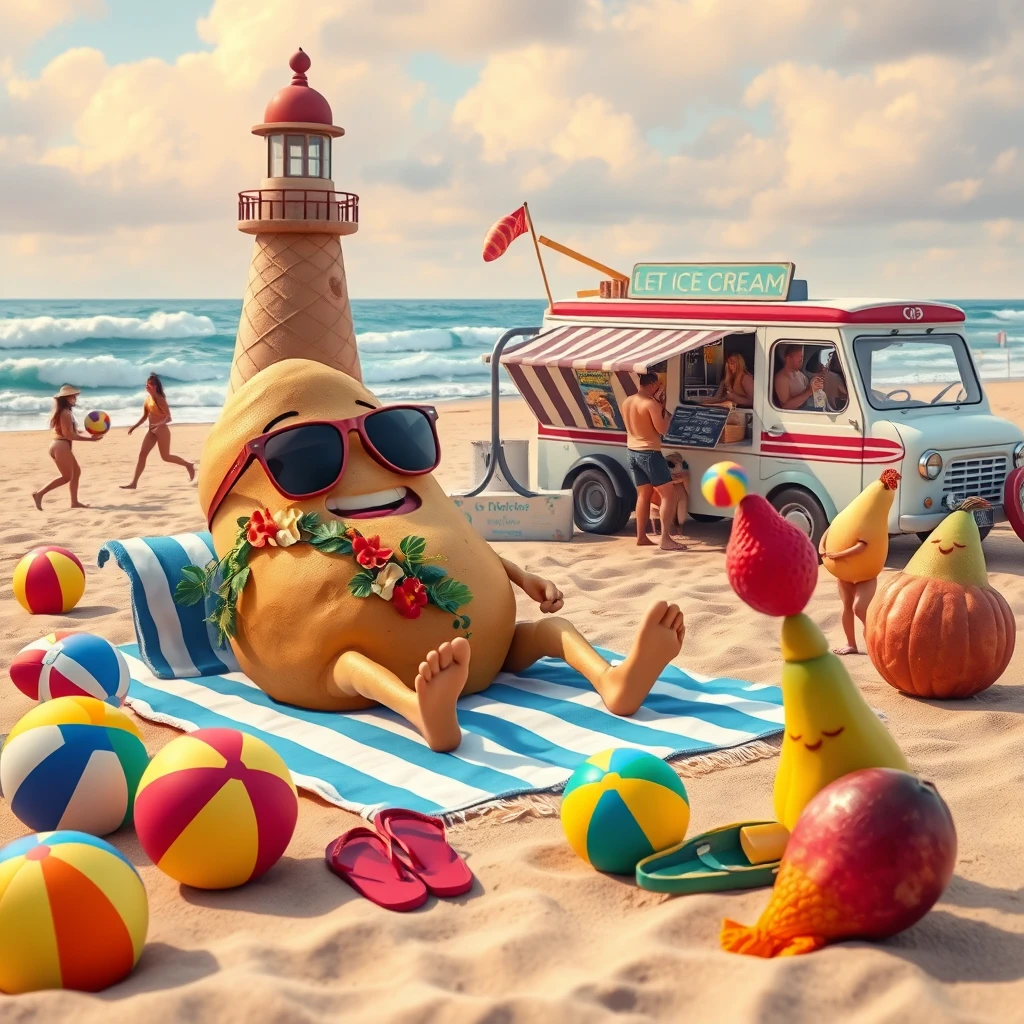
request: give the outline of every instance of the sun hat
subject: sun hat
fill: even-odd
[[[60,389],[58,393],[53,396],[55,398],[60,398],[76,396],[81,394],[80,390],[71,385],[65,384]]]

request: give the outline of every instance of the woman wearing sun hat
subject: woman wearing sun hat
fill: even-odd
[[[54,397],[55,405],[50,421],[53,434],[49,454],[61,474],[38,491],[33,493],[33,499],[38,509],[42,510],[42,498],[49,492],[65,484],[69,486],[72,508],[87,507],[78,500],[78,491],[81,473],[81,468],[72,451],[73,441],[99,441],[105,434],[93,435],[80,432],[74,419],[73,410],[81,391],[65,383]]]

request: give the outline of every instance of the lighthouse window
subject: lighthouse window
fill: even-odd
[[[273,135],[269,137],[269,156],[268,177],[280,177],[284,175],[284,137],[281,135]]]
[[[305,137],[288,135],[287,140],[287,176],[301,177],[305,176],[304,159]]]
[[[308,170],[307,173],[309,177],[321,177],[321,162],[322,138],[318,136],[311,136],[308,140],[307,166]]]

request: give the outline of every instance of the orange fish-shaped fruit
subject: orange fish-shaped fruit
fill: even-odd
[[[856,938],[878,940],[897,934],[919,921],[939,899],[953,875],[958,841],[950,812],[933,785],[899,769],[871,768],[845,775],[824,789],[805,807],[789,839],[769,904],[753,928],[728,920],[723,923],[720,940],[724,950],[769,958],[811,952],[830,942]]]

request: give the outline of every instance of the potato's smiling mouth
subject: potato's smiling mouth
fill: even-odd
[[[420,507],[421,501],[417,494],[410,489],[402,487],[357,495],[342,495],[329,497],[326,502],[327,510],[339,518],[348,519],[367,519],[406,514],[414,511]]]

